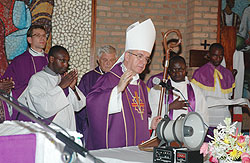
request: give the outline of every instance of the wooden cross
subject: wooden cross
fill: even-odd
[[[207,40],[204,40],[204,43],[199,44],[202,46],[204,46],[205,51],[208,45],[209,46],[211,45],[207,43]]]
[[[139,101],[142,99],[139,98],[137,93],[135,90],[135,97],[133,97],[133,100],[132,107],[135,107],[135,110],[137,110],[138,113],[141,114],[141,118],[143,121],[143,116],[144,110],[143,112],[142,107],[144,107],[144,103]],[[137,107],[139,109],[136,109]]]

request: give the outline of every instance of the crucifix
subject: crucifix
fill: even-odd
[[[207,46],[209,46],[211,45],[207,43],[207,40],[204,40],[204,43],[199,44],[202,46],[204,46],[204,50],[206,50]]]

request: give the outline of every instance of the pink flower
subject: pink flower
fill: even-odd
[[[244,143],[245,141],[245,136],[241,135],[239,136],[238,137],[238,142],[240,143]]]
[[[208,143],[203,143],[203,144],[200,149],[200,154],[204,153],[203,154],[203,158],[204,157],[208,154]]]
[[[212,156],[213,157],[210,157],[209,161],[212,163],[218,163],[218,162],[217,158]]]
[[[209,153],[209,157],[212,157],[212,152],[214,149],[213,145],[211,148],[210,146]]]
[[[248,153],[244,152],[244,154],[243,152],[241,156],[242,162],[243,163],[250,163],[250,155]]]

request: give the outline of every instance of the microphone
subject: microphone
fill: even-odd
[[[179,90],[167,83],[162,80],[161,81],[158,77],[154,77],[152,81],[154,83],[152,84],[159,85],[166,88],[168,90],[173,90],[177,92],[181,92]]]

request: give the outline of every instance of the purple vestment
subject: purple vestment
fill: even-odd
[[[231,71],[224,67],[220,65],[216,67],[212,64],[209,61],[208,63],[204,65],[195,71],[192,78],[192,82],[202,88],[206,90],[207,89],[216,87],[215,86],[215,78],[214,80],[215,69],[219,71],[222,76],[220,77],[219,78],[220,84],[222,91],[229,93],[233,91],[231,90],[235,87],[235,83],[234,78]]]
[[[188,112],[195,112],[195,94],[191,84],[189,84],[191,83],[187,84],[187,93],[188,99],[185,100],[188,100],[189,105],[188,110]],[[174,100],[173,95],[173,90],[170,89],[169,92],[168,100],[168,104],[172,103],[174,101],[173,98]],[[173,114],[174,110],[169,110],[169,117],[172,121],[173,117]],[[172,86],[171,81],[169,80],[166,82],[169,83],[170,86]]]
[[[156,83],[153,82],[153,79],[156,78],[157,78],[161,80],[163,79],[163,72],[162,72],[160,73],[159,73],[150,77],[147,82],[146,84],[148,88],[149,87],[151,90],[152,86],[153,88]]]
[[[138,105],[135,103],[135,99],[132,98],[127,88],[122,92],[122,96],[123,106],[121,112],[108,115],[108,108],[110,97],[111,92],[114,87],[118,85],[120,78],[123,74],[121,66],[121,62],[111,69],[111,72],[109,72],[100,77],[87,97],[87,109],[89,124],[89,132],[88,139],[86,143],[86,147],[91,150],[91,149],[114,148],[116,147],[133,146],[137,145],[149,139],[148,118],[151,114],[151,112],[148,101],[148,95],[146,86],[144,82],[138,79],[139,85],[127,85],[133,95],[138,97],[138,87],[140,92],[140,109],[138,109]],[[141,109],[143,113],[139,113]]]
[[[42,70],[44,66],[48,65],[48,56],[49,55],[45,54],[45,57],[41,56],[32,56],[29,52],[28,50],[22,54],[14,58],[10,65],[7,68],[4,75],[3,75],[2,79],[4,79],[8,77],[11,78],[12,76],[14,83],[15,81],[15,88],[12,89],[12,96],[16,99],[19,97],[26,88],[30,79],[33,74]],[[30,121],[29,118],[28,118],[23,115],[21,115],[20,113],[18,117],[18,112],[14,109],[13,108],[13,113],[11,117],[12,120],[17,120],[15,119],[21,120],[25,120]]]
[[[102,75],[102,71],[101,73],[100,70],[99,66],[94,69],[95,70],[90,71],[84,75],[83,76],[81,79],[79,84],[78,87],[82,92],[85,96],[86,97],[95,83],[96,83],[97,79]],[[86,107],[85,107],[78,112],[75,112],[76,124],[76,128],[77,132],[83,134],[83,139],[84,137],[86,141],[87,140],[88,130],[88,123]]]

